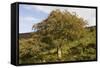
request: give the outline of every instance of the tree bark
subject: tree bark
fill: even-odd
[[[57,48],[57,54],[58,60],[61,60],[62,56],[62,54],[61,47],[59,45]]]

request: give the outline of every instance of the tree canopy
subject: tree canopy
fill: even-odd
[[[51,38],[56,40],[57,39],[61,39],[74,40],[75,38],[75,40],[83,36],[84,34],[85,28],[84,27],[86,26],[87,22],[82,18],[75,14],[73,14],[67,11],[60,11],[59,9],[55,9],[57,10],[52,11],[48,17],[48,18],[41,22],[35,25],[33,25],[33,28],[37,30],[37,32],[41,34],[41,35],[46,37],[47,36]]]

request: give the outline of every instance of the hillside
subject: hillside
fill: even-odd
[[[42,43],[41,47],[40,45],[33,45],[38,41],[33,41],[32,37],[33,36],[31,35],[35,33],[23,33],[24,34],[19,34],[19,40],[20,38],[19,42],[20,46],[19,44],[20,50],[20,59],[19,63],[24,63],[22,64],[27,63],[39,63],[43,62],[41,63],[45,62],[43,63],[48,62],[53,62],[57,61],[59,62],[60,60],[58,61],[56,56],[57,55],[56,52],[56,48],[55,48],[52,46],[48,47],[47,44]],[[63,55],[62,60],[60,61],[64,61],[64,60],[68,61],[72,61],[85,60],[95,60],[96,58],[96,45],[95,41],[96,43],[95,33],[92,32],[95,32],[95,28],[97,27],[94,26],[92,27],[85,28],[89,30],[89,34],[87,34],[85,38],[79,40],[77,44],[76,42],[78,41],[68,42],[66,42],[68,43],[64,45],[62,49]],[[82,50],[84,50],[83,52],[82,54]],[[25,49],[22,48],[24,47]],[[67,48],[66,46],[67,44]],[[32,47],[32,51],[31,49]]]
[[[19,39],[24,38],[24,39],[31,38],[32,37],[32,33],[20,33],[19,35]]]

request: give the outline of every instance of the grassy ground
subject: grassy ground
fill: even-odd
[[[78,40],[72,41],[66,41],[65,45],[64,43],[63,46],[61,48],[62,52],[62,56],[60,60],[58,59],[57,54],[57,48],[51,45],[52,44],[41,43],[41,45],[40,45],[37,43],[35,43],[35,40],[34,42],[32,37],[26,38],[28,39],[24,38],[21,37],[19,41],[19,62],[20,64],[33,63],[40,63],[53,62],[57,62],[68,61],[72,61],[87,60],[95,60],[96,58],[96,31],[94,30],[91,31],[89,28],[89,31],[85,37]],[[38,42],[40,41],[36,41]]]

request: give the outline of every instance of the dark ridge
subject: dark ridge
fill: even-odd
[[[19,39],[24,38],[25,39],[33,37],[32,36],[32,32],[28,33],[19,33]]]
[[[90,28],[88,29],[92,28],[96,28],[96,26],[89,26],[85,28]]]

